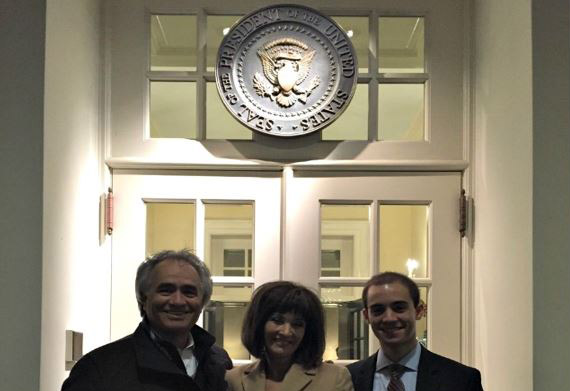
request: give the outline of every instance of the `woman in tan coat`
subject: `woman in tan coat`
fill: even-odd
[[[354,391],[350,375],[346,368],[323,362],[322,358],[325,346],[324,318],[322,305],[316,294],[301,285],[287,281],[277,281],[262,285],[255,291],[245,316],[242,328],[242,342],[249,352],[259,359],[251,364],[240,366],[225,373],[231,391]]]

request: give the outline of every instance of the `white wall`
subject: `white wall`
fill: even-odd
[[[532,391],[533,350],[532,345],[533,330],[532,281],[532,161],[532,109],[531,10],[530,0],[474,0],[474,37],[475,48],[473,57],[475,89],[475,226],[474,291],[475,295],[474,332],[474,364],[482,371],[485,391]]]
[[[0,46],[1,50],[0,71],[0,323],[0,386],[1,390],[20,391],[37,390],[39,386],[40,313],[41,309],[42,243],[42,193],[43,101],[45,18],[45,0],[2,0],[0,4]]]
[[[102,124],[100,95],[102,87],[101,6],[99,0],[47,0],[45,92],[44,167],[43,274],[40,390],[51,391],[59,389],[66,375],[64,353],[66,328],[84,332],[84,352],[109,341],[110,287],[110,240],[99,247],[99,196],[105,188],[106,173],[102,164],[103,146],[100,131]]]
[[[533,252],[534,326],[533,345],[534,367],[534,391],[544,391],[568,389],[568,370],[570,366],[570,304],[570,258],[570,119],[570,3],[566,0],[533,0],[533,151],[534,155],[533,164]]]

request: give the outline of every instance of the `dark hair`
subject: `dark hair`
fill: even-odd
[[[362,298],[364,306],[364,308],[367,308],[367,296],[368,290],[371,286],[387,284],[396,282],[401,284],[406,287],[409,293],[415,308],[417,308],[419,304],[420,300],[420,296],[419,289],[416,283],[411,279],[405,275],[400,273],[394,272],[385,272],[375,275],[369,279],[364,287],[362,294]]]
[[[174,260],[188,263],[195,269],[199,276],[203,295],[203,299],[202,306],[208,303],[212,294],[213,286],[210,273],[206,265],[194,254],[188,250],[184,249],[179,251],[169,250],[164,250],[149,257],[139,265],[136,276],[135,285],[136,296],[140,314],[144,317],[144,304],[146,300],[146,296],[150,288],[151,283],[150,278],[153,270],[158,264],[166,260]]]
[[[307,369],[317,367],[322,361],[325,345],[324,313],[322,304],[315,293],[302,285],[287,281],[276,281],[264,284],[255,290],[245,315],[242,327],[242,343],[252,355],[258,358],[262,358],[265,348],[264,329],[266,323],[272,314],[291,312],[301,316],[305,323],[305,334],[292,360]]]

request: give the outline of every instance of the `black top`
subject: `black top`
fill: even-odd
[[[482,391],[481,378],[480,372],[476,369],[467,366],[442,356],[433,353],[422,347],[418,369],[416,391]],[[372,391],[373,387],[374,374],[376,370],[377,353],[368,358],[349,365],[348,368],[351,374],[355,391]]]
[[[194,326],[190,331],[194,340],[194,354],[199,364],[194,379],[188,376],[183,363],[175,346],[165,341],[153,341],[146,324],[142,321],[133,334],[89,352],[75,365],[62,386],[62,391],[209,391],[225,391],[227,387],[224,377],[225,370],[232,368],[232,362],[226,351],[214,344],[215,338],[200,327]]]

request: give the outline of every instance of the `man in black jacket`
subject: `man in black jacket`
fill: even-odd
[[[224,370],[232,368],[232,363],[226,351],[214,345],[215,338],[195,324],[203,308],[212,295],[212,281],[208,269],[195,255],[187,251],[173,251],[167,250],[150,257],[139,266],[136,278],[136,296],[143,320],[133,334],[92,351],[79,360],[62,386],[62,391],[194,391],[225,391],[227,386],[224,380]]]
[[[381,344],[381,350],[368,358],[349,365],[348,368],[352,376],[355,391],[389,391],[393,390],[410,391],[482,391],[481,379],[479,371],[429,351],[420,345],[416,339],[416,320],[420,319],[424,311],[423,305],[420,301],[418,287],[414,281],[402,274],[391,272],[386,272],[374,276],[368,281],[363,290],[363,314]]]

